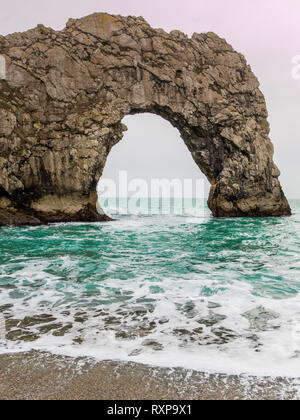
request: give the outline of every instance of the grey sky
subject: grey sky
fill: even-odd
[[[300,197],[298,160],[300,155],[300,120],[298,116],[300,108],[300,81],[292,78],[292,58],[300,53],[299,35],[300,7],[299,0],[130,0],[53,0],[49,2],[38,0],[11,0],[7,2],[1,2],[0,11],[0,33],[4,35],[14,32],[23,31],[42,23],[55,29],[62,29],[69,17],[81,17],[94,12],[106,12],[124,15],[142,15],[153,27],[161,27],[166,30],[178,29],[190,35],[194,32],[213,31],[225,38],[236,49],[244,54],[261,83],[261,88],[266,97],[269,111],[269,121],[271,125],[271,138],[275,146],[275,160],[282,172],[281,181],[288,198]],[[155,176],[161,176],[164,172],[170,179],[177,168],[177,176],[195,177],[198,173],[194,163],[180,141],[178,132],[166,122],[155,116],[140,116],[133,116],[128,124],[130,129],[123,142],[118,145],[110,157],[105,173],[109,175],[120,169],[128,169],[133,176],[148,177],[150,172]],[[136,159],[131,158],[134,149]]]

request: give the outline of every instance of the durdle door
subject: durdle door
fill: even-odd
[[[190,38],[178,31],[167,33],[160,29],[152,29],[143,18],[114,16],[106,14],[94,14],[78,20],[71,19],[63,31],[56,31],[41,25],[29,31],[0,37],[0,54],[5,65],[0,82],[0,224],[37,224],[51,222],[86,221],[108,221],[107,216],[96,211],[97,196],[96,188],[111,148],[121,140],[126,127],[121,123],[125,115],[147,112],[158,114],[176,127],[198,166],[212,184],[208,204],[215,217],[267,216],[291,215],[291,210],[278,181],[280,173],[273,161],[273,146],[269,138],[266,104],[257,79],[253,74],[244,57],[213,33],[195,34]]]

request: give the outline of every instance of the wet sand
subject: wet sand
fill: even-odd
[[[0,400],[7,400],[170,400],[254,400],[258,399],[268,400],[299,399],[299,381],[290,379],[278,378],[259,378],[244,376],[213,375],[179,369],[158,368],[132,363],[127,363],[111,361],[99,362],[89,359],[82,358],[76,359],[37,352],[0,355]]]

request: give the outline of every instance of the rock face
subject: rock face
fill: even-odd
[[[148,112],[160,115],[177,128],[197,164],[211,183],[211,190],[208,204],[214,216],[222,217],[290,215],[291,211],[278,180],[280,173],[273,161],[273,146],[269,138],[266,104],[258,82],[242,55],[234,51],[230,45],[213,33],[195,34],[191,39],[179,31],[174,31],[169,34],[160,29],[152,29],[143,18],[114,16],[106,14],[94,14],[78,20],[71,19],[63,31],[55,31],[42,25],[27,32],[0,37],[0,53],[6,61],[6,80],[0,80],[0,224],[34,224],[65,221],[97,221],[108,220],[107,216],[96,211],[97,196],[96,187],[102,174],[107,157],[112,147],[120,141],[126,128],[121,121],[128,114]]]

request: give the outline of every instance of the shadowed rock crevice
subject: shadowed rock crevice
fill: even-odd
[[[89,221],[104,221],[110,219],[96,211],[96,188],[103,171],[110,149],[121,140],[126,129],[122,122],[125,115],[148,112],[160,115],[177,128],[195,161],[212,185],[208,205],[216,217],[271,216],[291,215],[291,211],[278,180],[280,173],[273,161],[273,146],[269,138],[266,104],[258,83],[244,57],[213,33],[195,34],[190,38],[176,30],[169,34],[160,29],[152,29],[143,18],[114,16],[106,14],[95,14],[78,20],[71,19],[63,31],[55,31],[42,25],[25,33],[0,36],[0,53],[6,60],[6,80],[0,80],[0,224],[34,224],[50,222]]]

